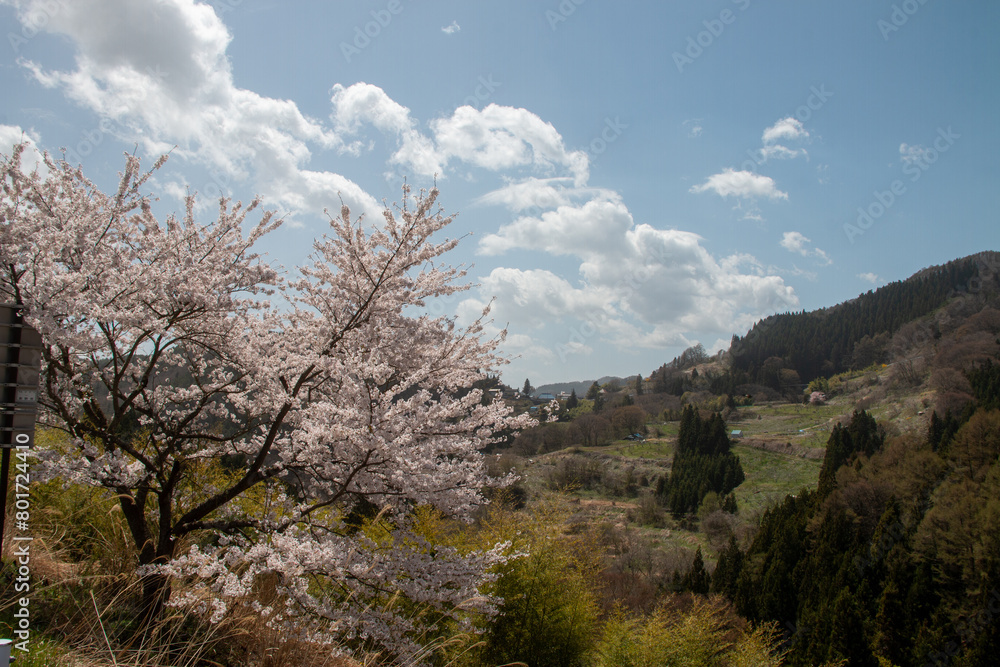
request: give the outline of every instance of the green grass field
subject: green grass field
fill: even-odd
[[[738,505],[743,516],[762,510],[780,501],[788,494],[796,495],[803,487],[815,488],[822,462],[791,455],[770,452],[741,445],[735,445],[732,451],[739,456],[746,479],[735,491]]]
[[[793,444],[805,447],[824,448],[833,424],[844,415],[844,407],[839,405],[829,405],[817,406],[798,404],[776,404],[750,407],[742,410],[744,418],[729,423],[730,430],[741,429],[745,438],[778,439],[785,439]]]
[[[601,449],[606,453],[613,455],[631,458],[662,459],[671,459],[675,448],[676,436],[668,439],[653,439],[642,442],[618,441]]]

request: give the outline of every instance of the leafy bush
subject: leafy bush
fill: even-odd
[[[651,667],[663,665],[682,667],[748,666],[761,667],[776,667],[782,664],[782,654],[777,650],[778,634],[775,626],[765,624],[752,631],[737,628],[737,618],[724,607],[712,602],[695,599],[690,609],[661,607],[646,616],[630,616],[620,612],[613,615],[606,623],[596,651],[595,667]]]
[[[510,540],[512,553],[521,554],[500,567],[495,581],[487,587],[487,593],[499,597],[499,615],[485,622],[482,644],[466,657],[474,664],[491,665],[524,662],[535,667],[584,665],[593,645],[598,611],[592,586],[600,563],[589,535],[563,535],[560,529],[564,518],[558,509],[543,507],[528,515],[514,515],[501,509],[493,510],[485,523],[487,541],[494,539]]]

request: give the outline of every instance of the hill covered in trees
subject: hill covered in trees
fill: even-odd
[[[995,295],[999,286],[1000,252],[985,252],[926,269],[905,280],[891,283],[833,307],[815,311],[774,315],[760,321],[744,336],[734,336],[729,352],[731,373],[735,384],[753,383],[777,389],[790,384],[807,383],[819,377],[827,377],[852,369],[860,369],[886,360],[892,338],[902,327],[939,309],[953,299],[967,295]],[[941,332],[932,325],[923,334],[938,338]]]
[[[807,490],[767,512],[746,552],[727,551],[720,560],[714,587],[734,601],[740,614],[753,621],[789,623],[797,630],[786,664],[803,666],[845,659],[853,666],[948,664],[993,665],[1000,646],[1000,414],[1000,366],[990,361],[966,373],[976,399],[960,415],[934,421],[924,436],[887,438],[886,428],[865,412],[856,412],[848,425],[833,429],[817,490]]]

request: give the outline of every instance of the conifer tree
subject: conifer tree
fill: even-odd
[[[710,577],[705,568],[701,548],[698,547],[691,567],[683,579],[683,587],[687,590],[700,595],[708,595],[710,588]]]
[[[571,392],[570,396],[567,400],[566,406],[567,410],[571,410],[577,407],[579,402],[574,388]]]

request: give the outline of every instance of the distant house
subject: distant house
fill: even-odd
[[[553,394],[549,393],[540,393],[535,396],[535,399],[541,401],[547,401],[556,400],[556,398]]]
[[[743,435],[743,431],[741,430],[732,430],[729,436],[733,439],[742,439]]]

